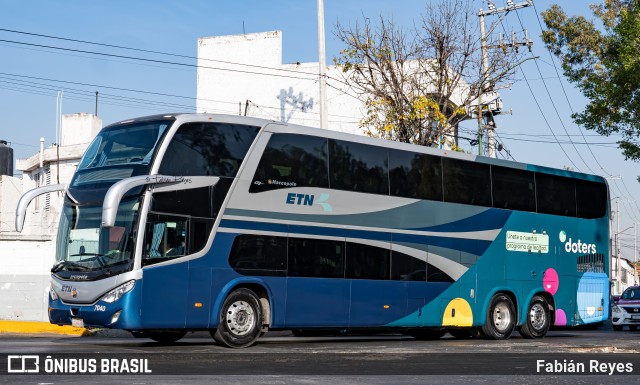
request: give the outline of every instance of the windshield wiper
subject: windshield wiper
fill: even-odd
[[[72,254],[68,256],[102,256],[102,254],[94,253],[80,253],[78,254]]]
[[[92,269],[90,268],[75,262],[69,261],[61,261],[51,269],[52,274],[62,270],[64,268],[65,268],[69,271],[91,271]],[[69,269],[71,268],[75,269],[73,270]]]

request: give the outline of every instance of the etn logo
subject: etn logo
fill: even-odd
[[[316,199],[315,195],[308,194],[294,193],[288,193],[285,200],[286,204],[294,205],[311,206],[315,203],[322,207],[323,211],[328,212],[332,212],[332,207],[327,201],[329,197],[329,194],[320,194]]]

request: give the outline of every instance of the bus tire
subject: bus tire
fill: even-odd
[[[241,288],[234,291],[225,299],[220,312],[218,326],[213,337],[218,344],[232,348],[242,348],[250,346],[255,343],[261,333],[263,321],[262,313],[262,309],[258,298],[254,292],[245,288]]]
[[[496,340],[508,339],[515,327],[515,322],[516,318],[514,305],[511,299],[505,294],[500,293],[493,296],[489,305],[485,322],[482,327],[482,331],[487,339]]]
[[[143,333],[149,338],[157,342],[162,343],[172,343],[176,342],[182,338],[186,335],[186,331],[148,331]]]
[[[551,324],[551,314],[549,305],[544,297],[537,295],[532,298],[527,311],[526,322],[519,330],[520,334],[525,338],[531,339],[542,338],[547,334]]]
[[[612,325],[613,330],[616,331],[622,331],[623,329],[623,325]]]
[[[418,340],[435,340],[439,339],[446,334],[446,330],[442,329],[425,329],[419,328],[421,329],[411,329],[406,331],[405,334],[409,335],[414,338]]]

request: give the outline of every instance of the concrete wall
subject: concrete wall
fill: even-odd
[[[27,209],[24,230],[20,233],[15,232],[15,209],[20,196],[27,191],[36,187],[51,184],[68,184],[85,149],[101,128],[103,122],[92,114],[71,114],[62,116],[61,147],[52,146],[25,159],[17,159],[15,168],[24,172],[22,179],[7,177],[0,177],[0,319],[38,321],[48,321],[47,308],[48,303],[47,299],[50,282],[50,270],[55,261],[55,241],[60,213],[63,201],[63,192],[48,193],[33,200]]]
[[[19,320],[48,321],[47,308],[48,304],[47,297],[50,284],[50,270],[55,260],[54,243],[51,239],[46,241],[26,238],[20,241],[0,239],[0,320]]]

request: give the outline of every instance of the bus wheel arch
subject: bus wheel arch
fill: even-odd
[[[212,336],[216,342],[224,346],[235,348],[241,348],[253,345],[262,332],[263,324],[263,313],[260,299],[254,291],[246,287],[238,287],[233,289],[225,299],[218,314],[218,326],[215,330],[211,330]]]
[[[219,292],[214,304],[212,311],[212,320],[216,319],[222,310],[222,306],[227,297],[236,290],[243,288],[247,289],[253,292],[258,298],[262,308],[263,320],[263,332],[266,332],[268,328],[272,323],[272,305],[271,300],[272,296],[269,290],[262,282],[248,281],[233,281],[228,284]]]
[[[552,298],[542,293],[538,293],[533,296],[526,308],[522,325],[519,329],[520,334],[525,338],[531,339],[542,338],[546,335],[550,327],[554,322],[553,310],[554,308]]]
[[[513,293],[506,291],[497,291],[490,299],[486,308],[486,314],[484,322],[481,328],[485,338],[497,340],[506,339],[510,336],[515,328],[517,321],[517,317],[518,311],[517,302]]]

